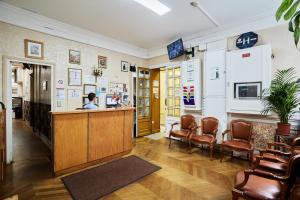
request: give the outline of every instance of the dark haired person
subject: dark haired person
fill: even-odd
[[[83,106],[84,109],[97,109],[98,106],[95,104],[96,100],[96,96],[95,93],[89,93],[88,95],[89,103]]]

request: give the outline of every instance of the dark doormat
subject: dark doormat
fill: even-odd
[[[73,174],[62,178],[62,180],[73,199],[78,200],[95,200],[100,198],[117,190],[142,178],[160,169],[160,167],[152,164],[136,156],[131,156],[110,162],[100,166]]]

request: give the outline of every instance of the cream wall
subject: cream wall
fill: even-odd
[[[267,44],[271,44],[272,50],[273,56],[274,54],[274,59],[272,59],[272,65],[273,73],[278,69],[285,69],[291,67],[295,67],[297,72],[296,76],[300,77],[300,51],[295,47],[292,33],[288,31],[288,25],[281,25],[275,27],[255,32],[259,35],[259,40],[257,45]],[[228,49],[231,50],[238,48],[234,45],[237,37],[233,37],[228,39]]]
[[[7,56],[25,59],[24,50],[24,39],[29,39],[44,42],[44,61],[47,62],[55,63],[55,69],[54,74],[55,80],[64,79],[65,97],[67,89],[83,89],[83,87],[67,86],[67,68],[79,68],[83,70],[83,75],[92,74],[92,67],[97,64],[98,55],[106,56],[108,59],[108,69],[104,69],[104,77],[107,77],[111,81],[115,81],[125,83],[127,83],[131,94],[131,72],[121,72],[121,60],[127,61],[138,66],[146,66],[146,60],[132,56],[93,46],[57,37],[31,30],[0,22],[0,68],[1,74],[0,78],[1,86],[3,78],[2,76],[3,72],[2,56]],[[69,64],[69,49],[80,50],[81,52],[81,65]],[[3,97],[3,87],[0,87],[0,101]],[[68,102],[65,100],[64,104],[66,108]],[[56,82],[53,87],[54,89],[56,86]]]
[[[276,69],[282,69],[291,67],[295,67],[297,71],[297,76],[300,76],[300,61],[299,63],[300,55],[300,51],[295,47],[292,33],[288,31],[288,25],[286,24],[262,30],[256,32],[259,36],[259,40],[257,45],[267,44],[271,44],[272,48],[272,52],[275,56],[272,61],[273,73],[274,73]],[[153,66],[161,64],[170,62],[167,55],[168,54],[156,57],[147,60],[147,66]],[[233,36],[235,37],[228,38],[228,50],[236,50],[235,41],[238,36]]]

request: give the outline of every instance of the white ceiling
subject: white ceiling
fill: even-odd
[[[3,0],[3,1],[18,7],[26,9],[56,20],[89,30],[90,31],[147,49],[164,45],[169,42],[180,37],[187,37],[190,35],[200,34],[208,31],[212,31],[218,28],[198,9],[190,6],[191,0],[159,0],[172,10],[161,17],[132,0],[25,0]],[[200,4],[206,11],[211,16],[223,27],[229,26],[235,24],[240,24],[263,18],[274,14],[281,0],[199,0]]]

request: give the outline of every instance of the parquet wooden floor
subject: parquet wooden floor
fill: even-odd
[[[233,184],[233,178],[238,171],[248,167],[248,162],[229,157],[220,163],[217,154],[215,160],[211,161],[206,151],[197,150],[192,154],[187,153],[186,145],[175,141],[172,145],[172,149],[168,149],[168,140],[164,138],[160,140],[153,140],[145,138],[140,138],[135,140],[134,148],[131,154],[136,155],[162,167],[162,169],[151,175],[150,175],[135,183],[127,186],[103,198],[107,200],[146,200],[151,199],[190,200],[194,199],[201,200],[227,200],[231,199],[231,191]],[[53,178],[49,176],[49,170],[50,162],[46,158],[46,152],[45,155],[35,160],[28,160],[15,163],[6,170],[6,173],[11,177],[0,186],[0,199],[15,194],[19,194],[19,199],[54,200],[58,200],[71,199],[60,178]],[[14,175],[28,173],[26,176],[14,178]],[[14,164],[24,165],[20,167],[15,167]],[[21,172],[19,170],[27,170]]]

